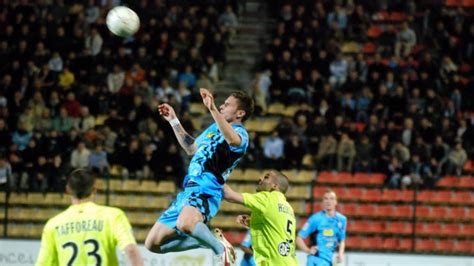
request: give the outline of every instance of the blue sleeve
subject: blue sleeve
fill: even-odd
[[[316,231],[317,227],[318,220],[316,216],[316,214],[314,214],[307,220],[302,229],[298,232],[298,236],[299,236],[305,239],[306,238],[310,235]]]
[[[251,245],[251,240],[250,231],[248,231],[244,239],[241,244],[241,246],[243,246],[249,248],[250,248],[252,244]]]
[[[230,146],[231,151],[233,152],[244,153],[248,147],[249,139],[248,133],[245,128],[240,125],[232,125],[233,128],[240,137],[241,139],[241,144],[238,146]]]
[[[339,239],[340,241],[344,241],[346,238],[347,219],[348,218],[344,217],[343,218],[341,221],[342,225],[340,229],[339,235]]]

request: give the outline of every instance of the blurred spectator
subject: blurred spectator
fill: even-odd
[[[452,175],[461,176],[463,168],[467,160],[467,154],[462,145],[463,144],[459,142],[457,143],[456,143],[454,147],[448,154],[440,163],[439,165],[438,172],[439,174],[443,173],[443,168],[445,168],[445,174],[450,175]]]
[[[100,174],[101,175],[105,174],[108,170],[109,166],[109,163],[107,159],[107,154],[103,149],[102,145],[99,143],[97,143],[94,148],[90,153],[88,160],[89,160],[88,165],[94,173]]]
[[[356,148],[353,140],[349,137],[347,133],[343,133],[337,147],[337,171],[342,172],[352,172],[353,167],[354,159],[356,156]]]
[[[306,153],[306,149],[303,142],[299,137],[297,134],[291,134],[287,140],[286,141],[284,147],[284,155],[285,161],[284,165],[285,165],[284,169],[296,169],[300,170],[302,167],[303,158]]]
[[[71,167],[75,169],[80,168],[85,168],[89,167],[89,160],[90,152],[87,148],[84,142],[82,142],[82,141],[78,143],[76,148],[75,148],[71,154],[71,159],[70,163]]]
[[[96,56],[101,52],[103,43],[103,40],[97,29],[98,28],[93,27],[90,31],[90,34],[86,36],[85,41],[85,48],[90,50],[92,55],[92,56]]]
[[[26,125],[22,123],[23,124],[20,124],[17,130],[13,132],[12,139],[12,143],[13,143],[18,146],[18,150],[21,151],[23,151],[27,146],[33,135],[31,132],[26,130]]]
[[[337,88],[346,82],[347,77],[348,73],[348,66],[347,61],[342,57],[341,53],[337,54],[335,59],[331,62],[329,67],[331,75],[330,74],[329,81],[330,83],[333,88]]]
[[[123,85],[125,80],[125,72],[121,69],[119,65],[114,65],[113,70],[113,72],[110,72],[107,77],[107,81],[109,92],[113,94],[118,93],[118,92]]]
[[[336,157],[337,151],[337,145],[338,145],[337,141],[332,134],[329,134],[324,137],[319,145],[319,147],[316,156],[316,167],[317,167],[319,171],[328,170],[334,170],[335,166]]]
[[[387,178],[386,182],[386,186],[389,188],[395,189],[400,187],[400,180],[401,182],[403,168],[402,165],[397,158],[396,156],[392,157],[388,165],[387,164],[386,174]]]
[[[124,147],[122,151],[120,151],[118,161],[121,166],[123,166],[122,171],[122,177],[126,179],[130,177],[141,179],[143,178],[143,172],[145,165],[144,159],[144,155],[141,150],[139,144],[138,140],[134,139],[129,142],[128,147]]]
[[[0,190],[8,190],[9,188],[9,183],[11,182],[12,174],[12,168],[10,164],[7,160],[7,158],[6,158],[1,155],[0,156]]]
[[[269,168],[280,169],[282,168],[282,161],[284,157],[284,141],[279,135],[277,131],[273,131],[269,137],[265,141],[263,147],[265,163],[265,168]]]
[[[58,131],[62,133],[65,133],[70,131],[74,124],[73,120],[70,116],[69,118],[68,112],[66,108],[61,108],[59,112],[59,116],[55,117],[53,120],[53,128]]]
[[[416,35],[413,29],[410,28],[408,22],[404,21],[403,23],[402,21],[402,27],[398,33],[397,34],[397,40],[395,44],[395,54],[397,57],[401,56],[405,57],[409,55],[412,50],[412,48],[416,45],[417,39]]]

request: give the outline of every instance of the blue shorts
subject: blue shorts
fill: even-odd
[[[312,255],[308,255],[307,258],[307,266],[332,266],[332,262],[329,261],[319,257]]]
[[[217,188],[211,185],[209,186],[202,182],[196,183],[193,178],[191,181],[188,177],[184,191],[178,193],[176,200],[171,203],[167,210],[164,211],[157,221],[158,222],[166,225],[171,228],[176,228],[176,223],[180,213],[185,206],[191,206],[200,211],[204,218],[204,223],[209,222],[218,212],[222,198],[222,188]]]

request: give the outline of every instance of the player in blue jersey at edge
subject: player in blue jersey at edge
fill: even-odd
[[[242,124],[253,112],[253,99],[243,92],[233,92],[219,108],[215,105],[213,95],[206,89],[200,88],[200,94],[204,103],[215,121],[195,139],[187,133],[180,123],[173,108],[167,104],[161,104],[158,108],[160,115],[168,121],[173,129],[179,143],[189,156],[193,156],[183,183],[183,191],[178,194],[176,199],[154,224],[145,241],[145,246],[151,251],[157,253],[177,252],[201,247],[212,249],[216,255],[214,259],[215,265],[229,265],[235,261],[235,252],[232,246],[223,236],[222,232],[217,228],[213,234],[206,225],[218,212],[223,194],[223,186],[230,173],[236,166],[247,150],[249,140],[247,131]]]
[[[248,230],[245,236],[243,241],[240,243],[240,247],[243,252],[244,252],[242,260],[240,266],[256,266],[256,264],[253,256],[253,252],[251,240],[250,230]]]
[[[311,215],[303,227],[298,233],[296,240],[296,247],[308,254],[307,261],[307,266],[333,266],[333,255],[338,247],[337,260],[338,263],[342,262],[344,257],[346,233],[347,217],[336,211],[337,201],[337,197],[334,191],[328,190],[324,194],[322,200],[323,210]],[[305,239],[312,234],[315,234],[314,242],[317,245],[310,247],[305,243]]]

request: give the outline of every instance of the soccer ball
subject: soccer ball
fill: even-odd
[[[140,21],[138,15],[131,9],[127,7],[123,6],[117,6],[110,10],[107,15],[106,19],[106,23],[109,30],[114,34],[121,37],[128,37],[134,34],[138,31],[140,25]]]

